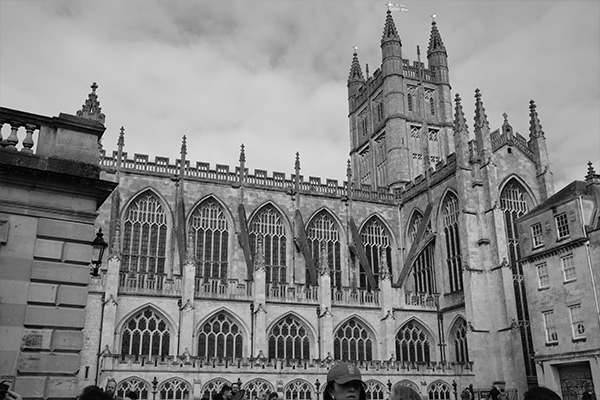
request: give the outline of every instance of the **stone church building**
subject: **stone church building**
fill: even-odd
[[[134,154],[127,146],[123,128],[115,151],[100,151],[101,179],[119,184],[99,210],[95,225],[109,245],[101,268],[89,285],[80,369],[77,373],[80,387],[116,378],[119,396],[132,389],[144,400],[211,398],[225,384],[242,386],[253,400],[276,390],[282,399],[321,399],[328,368],[337,360],[354,360],[362,371],[369,399],[385,399],[394,384],[412,385],[426,399],[452,399],[469,385],[476,398],[485,397],[493,384],[515,397],[537,382],[532,333],[515,220],[555,193],[545,138],[534,101],[529,104],[529,133],[527,139],[512,127],[506,114],[501,128],[490,129],[480,90],[474,92],[475,127],[468,127],[461,97],[451,93],[448,55],[436,23],[432,22],[426,62],[403,59],[401,38],[388,10],[381,40],[381,66],[371,75],[362,69],[357,53],[352,57],[348,82],[350,156],[346,182],[303,176],[298,153],[290,174],[247,168],[243,144],[237,166],[187,161],[185,136],[180,155],[172,158]],[[95,84],[80,115],[103,122]]]

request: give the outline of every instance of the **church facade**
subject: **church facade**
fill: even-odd
[[[387,12],[381,44],[382,66],[365,79],[357,54],[353,55],[348,82],[350,153],[346,182],[302,176],[299,154],[291,174],[247,169],[243,145],[237,167],[187,161],[185,136],[177,159],[127,153],[123,128],[116,151],[101,154],[102,179],[119,184],[100,209],[95,228],[102,229],[109,247],[100,273],[92,277],[89,289],[79,385],[103,384],[110,378],[117,379],[119,396],[132,389],[144,400],[212,397],[225,384],[239,384],[254,399],[275,391],[284,399],[320,399],[327,370],[336,360],[352,360],[360,367],[371,399],[385,399],[394,384],[412,385],[427,399],[450,399],[469,385],[476,398],[484,397],[493,384],[515,397],[537,382],[532,335],[516,220],[555,193],[545,139],[534,101],[530,103],[529,139],[514,131],[505,114],[503,126],[491,131],[480,91],[476,89],[474,137],[470,136],[460,96],[451,94],[447,52],[436,24],[432,23],[426,66],[420,59],[412,63],[402,57],[402,44],[391,14]]]

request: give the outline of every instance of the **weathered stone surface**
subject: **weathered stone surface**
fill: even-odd
[[[34,256],[36,258],[50,259],[54,260],[61,261],[63,257],[63,252],[64,242],[62,241],[41,239],[36,240]]]
[[[91,225],[87,225],[68,221],[42,218],[39,220],[37,236],[39,237],[50,238],[55,238],[61,240],[85,241],[89,239],[90,243],[94,237],[94,227]]]
[[[22,374],[47,373],[58,374],[74,374],[78,371],[79,367],[80,356],[77,354],[57,354],[25,353],[21,353],[18,362],[18,371]]]
[[[12,257],[8,257],[4,255],[4,247],[0,258],[0,277],[2,277],[2,281],[29,281],[31,273],[32,264],[32,260],[28,259]]]
[[[92,256],[92,248],[89,243],[84,244],[68,242],[65,246],[63,254],[63,260],[66,262],[71,262],[90,263]],[[90,241],[91,244],[91,238]]]
[[[56,296],[58,288],[58,284],[35,283],[31,283],[30,289],[29,291],[28,302],[33,303],[46,303],[54,305],[56,301]]]
[[[24,326],[66,327],[77,328],[83,328],[85,320],[85,309],[79,309],[39,306],[28,305],[26,310]]]
[[[75,286],[65,285],[59,285],[56,301],[56,305],[60,306],[63,305],[67,305],[80,306],[85,307],[87,303],[87,294],[88,292],[86,287]]]
[[[85,266],[67,265],[59,263],[40,261],[35,261],[32,268],[31,279],[36,280],[54,282],[60,282],[82,284],[88,285],[89,281],[89,268]]]
[[[82,349],[83,343],[83,332],[79,331],[72,331],[54,330],[52,335],[51,348],[52,351],[61,350],[78,351]]]
[[[31,376],[25,377],[21,376],[16,378],[14,386],[14,390],[20,394],[25,398],[32,398],[37,399],[45,397],[46,382],[48,378],[43,376]]]
[[[77,396],[79,391],[77,378],[73,377],[49,377],[46,386],[46,396],[49,398],[67,398],[71,399]]]
[[[30,350],[34,349],[41,350],[50,350],[50,346],[52,337],[52,329],[25,329],[23,333],[21,344],[21,349],[25,349]]]
[[[8,327],[22,326],[26,310],[27,305],[23,304],[17,304],[3,303],[0,308],[0,326],[10,326]]]

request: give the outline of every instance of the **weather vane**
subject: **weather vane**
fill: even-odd
[[[432,20],[432,22],[435,22],[435,18],[438,16],[436,14],[432,14],[431,16]]]
[[[405,5],[400,4],[396,3],[389,2],[387,3],[388,11],[395,11],[406,12],[408,11],[408,7]]]
[[[357,53],[358,49],[358,46],[353,46],[354,52],[355,53]]]

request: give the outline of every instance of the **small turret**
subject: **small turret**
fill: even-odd
[[[365,81],[360,65],[358,58],[357,52],[357,48],[355,46],[349,75],[347,83],[348,91],[348,96],[349,100],[356,96],[360,89],[365,85]]]
[[[476,101],[475,106],[475,120],[474,129],[477,146],[481,160],[485,164],[489,158],[492,152],[489,124],[483,103],[481,99],[481,94],[479,89],[475,89],[475,96]]]
[[[546,143],[546,138],[539,119],[534,100],[531,100],[529,105],[530,113],[530,134],[529,147],[533,153],[536,166],[536,173],[540,189],[541,197],[541,201],[543,201],[554,194],[554,188],[553,175],[550,169],[550,163]]]
[[[462,106],[460,95],[457,93],[455,97],[454,131],[454,136],[455,150],[458,166],[467,166],[469,161],[469,156],[468,143],[469,139],[468,128]]]
[[[509,142],[513,140],[514,136],[514,135],[512,127],[508,121],[508,115],[507,113],[503,113],[504,122],[501,128],[502,132],[502,134],[506,135],[506,137]]]
[[[96,92],[98,86],[95,81],[91,86],[92,92],[88,96],[88,98],[83,105],[81,110],[77,111],[76,116],[79,117],[98,122],[103,125],[105,121],[105,115],[101,111],[101,109]]]
[[[448,64],[447,57],[447,52],[436,24],[435,20],[433,20],[427,53],[428,65],[429,69],[435,73],[435,78],[436,82],[449,84]]]
[[[402,45],[390,10],[388,10],[386,16],[385,24],[381,41],[382,57],[382,71],[384,75],[392,73],[402,73],[402,68],[401,60],[402,58],[402,53],[401,49]],[[392,60],[396,61],[392,64],[385,61],[392,61]]]

